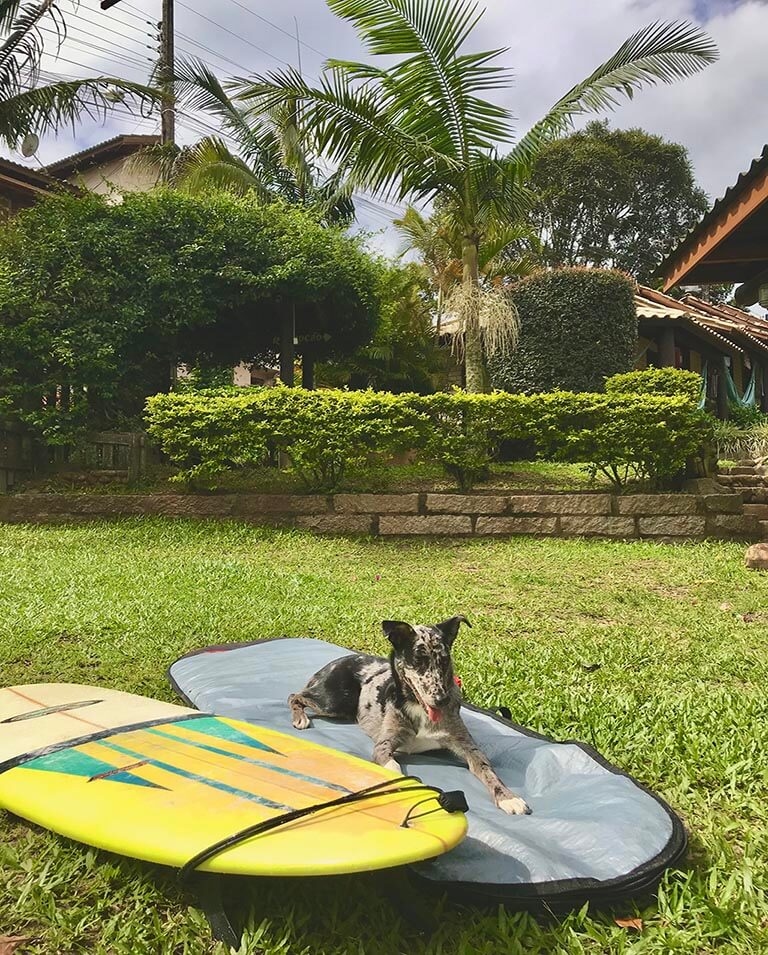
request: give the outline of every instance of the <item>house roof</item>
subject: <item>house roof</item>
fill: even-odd
[[[119,135],[50,164],[44,169],[49,175],[63,179],[85,168],[134,154],[144,148],[160,143],[160,137],[155,135]]]
[[[39,170],[25,166],[5,158],[0,157],[0,191],[4,191],[9,189],[27,194],[32,198],[42,193],[48,193],[63,187],[71,191],[74,187],[67,183],[64,184],[59,180]]]
[[[756,280],[768,281],[764,274],[768,268],[768,144],[761,154],[712,207],[699,222],[668,256],[658,269],[658,274],[663,277],[665,290],[680,284],[748,283],[750,287],[739,299],[743,304],[751,304],[757,300]]]
[[[701,337],[707,339],[720,350],[742,353],[746,351],[758,351],[768,356],[768,322],[750,314],[729,306],[714,305],[690,295],[679,301],[653,289],[640,286],[635,297],[638,318],[670,320],[688,327]]]

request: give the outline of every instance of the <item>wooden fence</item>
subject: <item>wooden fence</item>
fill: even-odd
[[[0,420],[0,493],[6,493],[16,484],[31,477],[35,473],[63,470],[94,471],[135,482],[146,472],[148,461],[158,454],[144,434],[139,432],[101,432],[89,434],[85,442],[79,447],[47,447],[36,442],[21,424]]]

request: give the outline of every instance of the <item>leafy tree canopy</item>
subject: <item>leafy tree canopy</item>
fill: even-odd
[[[223,195],[194,198],[169,191],[127,195],[121,205],[110,205],[98,196],[52,198],[18,216],[0,236],[0,399],[53,439],[58,429],[109,424],[140,413],[145,396],[167,388],[170,367],[178,362],[220,364],[271,359],[279,347],[280,324],[288,311],[295,311],[297,351],[325,359],[348,355],[372,336],[378,313],[378,271],[356,240],[321,225],[302,209],[260,205],[252,199]]]
[[[643,283],[650,283],[654,271],[670,247],[681,239],[709,208],[706,194],[696,185],[686,148],[640,129],[610,130],[607,121],[593,121],[584,129],[542,147],[529,184],[535,197],[531,221],[540,238],[544,260],[550,266],[586,265],[626,271]]]

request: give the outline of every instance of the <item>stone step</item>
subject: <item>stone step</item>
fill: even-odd
[[[730,487],[768,487],[768,481],[763,475],[753,475],[722,473],[718,473],[718,482]]]
[[[763,539],[768,540],[768,520],[759,520],[760,527],[762,531],[762,535]]]
[[[731,475],[755,475],[762,476],[762,470],[753,464],[748,465],[739,465],[720,469],[720,474]]]
[[[755,505],[768,503],[768,488],[742,488],[742,494],[745,505]]]
[[[768,503],[749,503],[744,505],[744,514],[755,517],[761,521],[768,521]]]

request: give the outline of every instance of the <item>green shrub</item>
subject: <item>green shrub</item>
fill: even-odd
[[[672,396],[681,395],[696,403],[700,400],[703,381],[702,376],[695,372],[671,367],[653,368],[614,375],[606,379],[605,392],[611,394],[652,394]]]
[[[594,472],[605,473],[619,489],[632,477],[657,488],[676,476],[712,437],[712,420],[683,396],[572,393],[468,395],[462,392],[424,396],[373,392],[309,391],[281,387],[153,396],[147,403],[148,430],[180,469],[180,480],[210,480],[222,471],[262,463],[270,453],[284,452],[309,490],[337,491],[350,468],[364,466],[405,449],[416,449],[423,458],[441,465],[463,491],[485,478],[500,441],[531,441],[541,457],[556,461],[588,463]]]
[[[420,444],[426,419],[407,403],[388,393],[302,390],[280,387],[209,392],[160,394],[148,399],[146,417],[149,431],[169,457],[181,467],[180,481],[208,481],[228,469],[264,463],[268,455],[281,452],[287,455],[308,489],[330,492],[341,487],[347,469],[367,464],[372,455],[388,455]]]
[[[160,444],[165,454],[181,469],[178,479],[190,483],[206,483],[223,471],[262,464],[266,461],[270,446],[271,430],[267,418],[254,411],[254,392],[234,388],[217,390],[152,395],[147,401],[145,416],[149,434]]]
[[[487,479],[498,442],[499,436],[494,426],[494,396],[469,394],[455,390],[452,394],[441,393],[425,396],[410,396],[405,399],[417,412],[426,416],[428,425],[423,442],[419,449],[422,457],[443,467],[446,473],[454,479],[461,490],[468,490],[478,482]]]
[[[709,416],[699,411],[686,397],[654,395],[610,395],[561,393],[537,396],[538,418],[532,429],[541,455],[560,461],[587,462],[593,471],[605,474],[618,490],[630,479],[646,482],[652,489],[659,489],[684,470],[688,460],[698,455],[711,439],[712,430]]]
[[[521,329],[518,347],[510,357],[489,361],[489,367],[494,387],[516,392],[532,393],[557,391],[602,392],[606,377],[631,370],[634,363],[637,344],[637,321],[634,303],[634,283],[622,273],[596,269],[567,268],[537,274],[512,286],[511,295],[519,313]]]
[[[743,405],[736,402],[729,402],[729,419],[737,426],[748,429],[766,422],[766,416],[756,405]]]
[[[714,441],[718,460],[726,460],[737,461],[743,459],[763,459],[768,458],[768,422],[765,415],[761,413],[761,422],[748,426],[743,426],[731,420],[725,421],[713,418]]]

